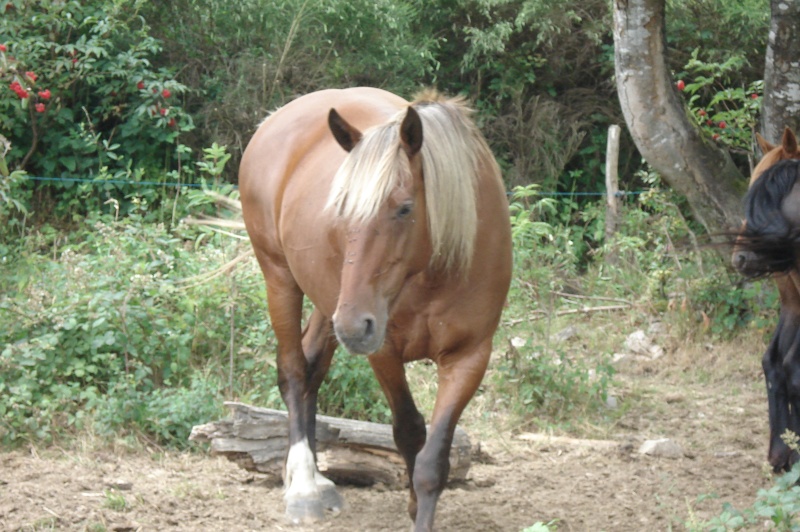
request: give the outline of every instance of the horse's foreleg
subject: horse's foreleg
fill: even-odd
[[[288,411],[289,437],[289,450],[286,461],[284,478],[285,488],[286,515],[294,523],[323,519],[324,511],[315,477],[316,467],[307,427],[305,396],[308,388],[308,365],[303,352],[301,326],[303,295],[288,269],[278,267],[265,261],[257,254],[266,278],[270,318],[278,345],[277,356],[278,383],[281,394]]]
[[[782,366],[782,376],[784,381],[785,401],[789,404],[785,407],[787,419],[786,428],[796,435],[800,435],[800,328],[795,328],[790,331],[794,333],[794,341],[783,355]],[[782,449],[779,457],[780,463],[772,463],[772,444],[770,451],[770,462],[775,466],[787,471],[800,459],[798,452],[785,443],[782,438],[784,430],[771,436],[781,438]],[[781,334],[787,334],[788,330],[784,327]]]
[[[337,342],[332,331],[332,322],[315,309],[309,319],[308,324],[303,334],[302,344],[307,363],[307,387],[304,399],[304,412],[309,445],[316,463],[316,419],[318,391],[330,367]],[[338,512],[343,506],[343,500],[336,490],[333,482],[321,474],[315,466],[315,479],[322,503],[325,508]]]
[[[446,485],[450,469],[449,457],[454,433],[459,418],[480,384],[490,358],[491,346],[490,341],[483,344],[476,350],[467,354],[463,353],[453,353],[438,361],[438,391],[427,442],[417,456],[413,479],[413,485],[418,504],[414,531],[419,532],[432,531],[437,502]]]
[[[417,409],[410,391],[406,378],[402,360],[398,357],[388,354],[370,355],[369,361],[386,397],[392,412],[394,441],[406,464],[410,486],[410,495],[408,511],[412,520],[416,519],[417,509],[417,501],[413,486],[413,477],[417,453],[422,449],[426,438],[426,430],[424,418]]]
[[[781,329],[780,324],[778,330],[771,341],[763,357],[762,364],[765,378],[768,402],[768,409],[770,433],[768,460],[776,472],[786,469],[792,451],[781,438],[790,424],[789,400],[787,393],[787,377],[784,366],[784,354],[780,348],[780,333]]]

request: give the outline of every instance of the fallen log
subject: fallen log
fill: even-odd
[[[379,483],[391,488],[402,488],[408,485],[405,464],[395,445],[390,425],[317,415],[316,421],[317,459],[320,472],[338,484],[369,486]],[[284,461],[288,447],[288,414],[284,411],[262,408],[236,402],[225,402],[231,412],[230,418],[193,427],[189,440],[197,442],[209,442],[213,454],[223,455],[246,470],[264,473],[278,480],[282,478]],[[466,432],[457,427],[450,455],[450,481],[465,479],[470,466],[471,443]]]

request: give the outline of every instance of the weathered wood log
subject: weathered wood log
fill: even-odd
[[[316,422],[317,456],[320,471],[336,483],[364,486],[380,483],[392,488],[404,488],[409,485],[404,462],[395,445],[390,425],[324,416],[319,415]],[[232,414],[230,418],[193,427],[189,440],[199,442],[209,442],[213,454],[223,455],[246,470],[262,472],[277,479],[282,478],[284,462],[288,447],[288,417],[287,412],[257,407],[237,402],[225,402]],[[457,427],[450,455],[450,481],[465,479],[470,466],[471,445],[468,434]]]

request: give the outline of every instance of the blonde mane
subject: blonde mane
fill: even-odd
[[[433,249],[431,268],[467,272],[474,252],[477,227],[476,190],[479,164],[494,164],[490,151],[484,139],[470,118],[471,111],[461,98],[446,99],[431,90],[418,95],[412,105],[419,114],[423,127],[423,141],[420,155],[423,169],[428,225]],[[386,123],[366,130],[363,137],[348,156],[335,175],[326,208],[344,219],[362,223],[374,217],[398,181],[409,176],[410,170],[407,157],[400,145],[399,127],[407,112],[402,110]]]

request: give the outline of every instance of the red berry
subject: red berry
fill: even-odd
[[[72,58],[71,61],[73,64],[74,65],[78,63],[78,59],[76,58]]]
[[[40,113],[41,113],[45,112],[46,108],[44,103],[37,103],[35,106],[35,110]]]
[[[7,50],[7,46],[4,44],[0,44],[0,52],[6,52]]]
[[[145,84],[143,81],[139,81],[137,84],[137,89],[142,90],[145,88]]]
[[[38,76],[33,72],[31,71],[27,71],[26,70],[25,75],[31,82],[35,82]]]
[[[29,94],[21,85],[18,81],[14,81],[9,84],[9,88],[21,99],[25,99],[28,98]]]
[[[160,108],[159,111],[162,116],[166,116],[168,113],[168,109],[166,108]]]
[[[679,91],[683,91],[685,88],[685,83],[683,80],[679,80],[676,84],[677,88]]]
[[[751,95],[751,99],[758,99],[758,94],[754,93],[752,94]]]
[[[171,96],[171,92],[167,89],[163,89],[162,94],[162,95],[165,99],[170,97]]]
[[[174,127],[176,126],[176,122],[174,118],[170,118],[169,123],[168,121],[168,126],[170,127]]]
[[[720,129],[725,129],[727,126],[726,122],[724,121],[720,121],[718,125]]]
[[[47,88],[46,90],[38,92],[38,95],[41,99],[45,100],[49,100],[51,97],[51,91]]]
[[[698,111],[699,116],[706,116],[706,114],[707,114],[705,110],[702,109]]]
[[[720,135],[716,133],[712,135],[712,139],[715,140],[717,140],[720,136]]]
[[[713,125],[713,121],[710,119],[709,118],[706,122],[707,127],[708,126],[712,126]]]

